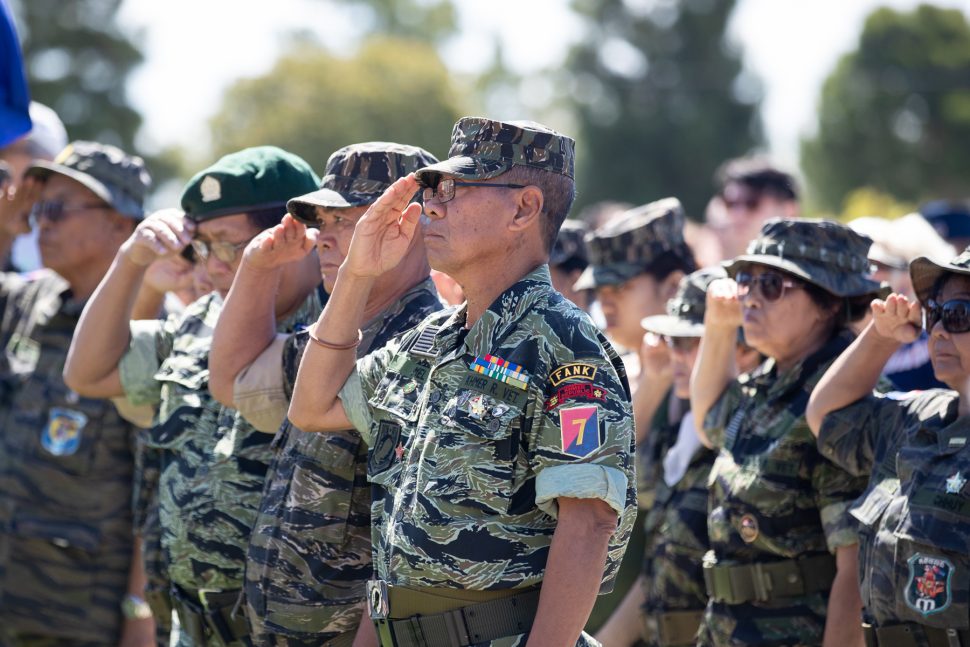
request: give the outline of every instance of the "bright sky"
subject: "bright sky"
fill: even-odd
[[[177,143],[189,146],[206,138],[206,119],[217,110],[223,90],[237,78],[258,75],[270,69],[288,34],[296,30],[310,31],[335,52],[350,47],[360,30],[355,21],[332,0],[275,0],[271,4],[254,0],[128,0],[122,5],[121,19],[126,26],[139,30],[147,61],[133,76],[129,95],[144,115],[146,143],[157,145]],[[761,78],[765,88],[763,114],[772,153],[783,163],[796,166],[799,137],[811,130],[820,85],[841,55],[854,47],[866,15],[880,5],[909,10],[920,3],[916,0],[740,0],[730,28],[731,35],[743,48],[746,64]],[[461,35],[444,48],[446,63],[457,72],[476,72],[490,61],[494,39],[501,38],[508,66],[519,72],[533,72],[558,65],[571,43],[582,37],[582,25],[569,13],[567,0],[460,0]],[[961,8],[970,15],[970,0],[936,0],[938,5]],[[540,31],[533,25],[547,21]]]

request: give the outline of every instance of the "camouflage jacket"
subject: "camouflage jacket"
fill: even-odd
[[[851,514],[859,521],[861,590],[866,620],[876,626],[910,621],[939,628],[970,629],[970,488],[966,485],[970,470],[970,419],[958,415],[958,394],[944,389],[912,393],[900,400],[873,394],[825,417],[818,441],[823,454],[852,473],[871,474],[867,491],[854,506]]]
[[[610,589],[635,517],[634,433],[628,385],[618,356],[585,314],[551,288],[547,266],[540,266],[499,296],[470,330],[464,328],[465,310],[453,308],[429,317],[416,329],[361,360],[340,393],[345,411],[370,447],[368,477],[385,490],[372,507],[376,576],[395,585],[489,590],[532,586],[541,583],[556,522],[557,496],[603,499],[620,515],[618,529],[611,539],[602,589]]]
[[[672,416],[677,417],[678,409],[682,410],[690,405],[674,398],[673,391],[669,391],[653,417],[646,441],[637,446],[636,456],[637,464],[637,484],[638,504],[641,510],[651,510],[654,505],[658,483],[662,478],[663,457],[676,441],[679,427],[678,423],[672,421]]]
[[[157,407],[156,420],[150,434],[149,446],[164,449],[165,464],[159,477],[159,513],[163,547],[171,581],[190,592],[200,589],[233,590],[242,587],[246,551],[271,455],[271,436],[256,431],[233,409],[222,407],[208,392],[208,356],[211,338],[223,300],[214,292],[194,302],[181,314],[164,321],[133,321],[131,346],[119,365],[126,396],[135,405],[152,404]],[[282,332],[292,331],[295,322],[305,320],[304,307],[277,327]]]
[[[117,641],[121,623],[120,602],[126,591],[132,555],[132,472],[136,429],[120,417],[109,400],[83,398],[66,387],[61,376],[67,352],[84,303],[70,301],[67,282],[51,272],[43,272],[29,279],[9,274],[0,275],[0,401],[0,628],[10,632],[49,637],[58,640]]]
[[[367,448],[356,431],[329,433],[305,433],[285,422],[274,440],[276,450],[249,545],[246,575],[246,593],[255,644],[265,643],[265,634],[293,636],[321,644],[341,633],[355,630],[359,623],[366,580],[371,578],[370,504],[372,491],[366,480]],[[415,326],[432,312],[442,309],[432,281],[427,278],[403,295],[400,300],[364,328],[358,356],[383,346],[393,337]],[[288,337],[283,353],[284,390],[289,398],[308,336],[297,333]],[[313,312],[307,323],[317,318]]]
[[[809,395],[829,365],[853,339],[848,332],[836,336],[822,348],[785,373],[779,374],[772,359],[733,382],[709,413],[704,425],[709,438],[721,450],[711,470],[708,526],[712,557],[719,565],[746,564],[821,555],[859,541],[848,510],[865,487],[865,478],[849,474],[821,455],[804,417]],[[715,644],[789,644],[783,641],[821,645],[828,591],[800,597],[733,605],[712,602],[705,620],[708,639]]]

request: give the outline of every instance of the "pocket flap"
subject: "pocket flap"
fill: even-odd
[[[25,538],[42,539],[47,540],[56,545],[64,547],[73,547],[92,553],[97,551],[101,542],[101,533],[98,528],[73,521],[46,519],[37,517],[25,516],[16,517],[13,523],[13,531],[15,535]]]

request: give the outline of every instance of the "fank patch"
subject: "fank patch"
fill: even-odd
[[[523,390],[527,388],[529,377],[520,365],[515,364],[496,356],[487,354],[483,357],[478,357],[470,364],[470,368],[479,373],[508,384]]]
[[[550,381],[553,386],[558,386],[564,382],[569,381],[579,381],[592,382],[597,372],[597,367],[583,363],[570,363],[557,368],[550,373]]]
[[[570,400],[580,398],[594,400],[605,401],[605,397],[608,391],[604,388],[590,383],[580,383],[576,384],[568,384],[561,387],[549,398],[544,402],[544,410],[548,412],[558,406]]]
[[[585,457],[600,447],[598,408],[595,404],[561,409],[559,412],[563,453],[578,457]]]
[[[45,450],[54,455],[59,456],[73,455],[78,449],[80,444],[82,432],[87,423],[88,419],[86,415],[80,412],[68,409],[58,408],[52,408],[49,413],[49,420],[42,433],[41,443]]]
[[[953,566],[950,561],[942,558],[929,556],[918,553],[908,560],[909,570],[909,576],[905,591],[905,600],[908,606],[924,616],[942,612],[950,606],[951,599],[950,588],[950,580],[954,570]]]

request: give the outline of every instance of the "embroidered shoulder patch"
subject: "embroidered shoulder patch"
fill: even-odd
[[[563,383],[569,381],[577,381],[592,382],[595,377],[598,369],[593,365],[582,363],[569,363],[561,366],[553,370],[550,374],[550,381],[553,386],[558,386]]]
[[[79,447],[82,433],[88,421],[87,417],[84,413],[64,408],[52,408],[49,413],[49,420],[42,433],[41,443],[45,450],[56,456],[65,456],[75,454]]]
[[[925,617],[946,610],[951,604],[950,582],[954,567],[949,560],[917,553],[908,560],[909,574],[905,591],[905,601],[908,606]]]
[[[566,408],[559,411],[562,446],[563,453],[578,457],[585,457],[600,447],[601,442],[598,415],[598,407],[593,405]]]
[[[557,389],[557,391],[544,402],[544,410],[547,412],[557,407],[570,400],[577,399],[581,399],[605,401],[608,390],[595,384],[589,383],[578,383],[576,384],[567,384]]]

